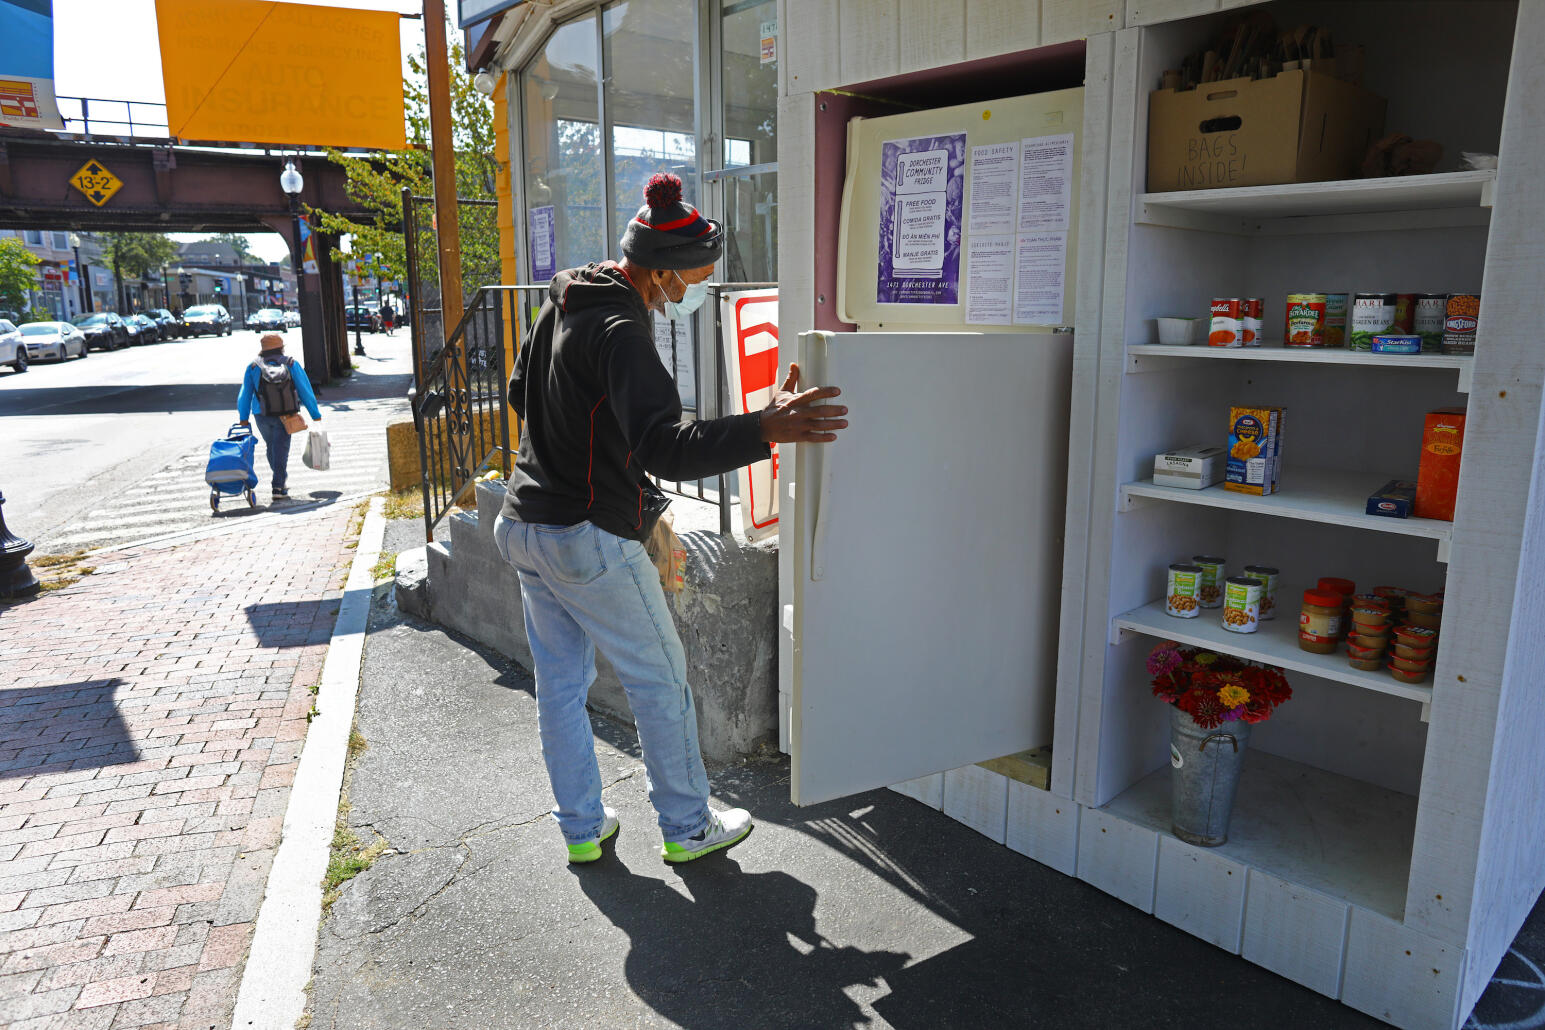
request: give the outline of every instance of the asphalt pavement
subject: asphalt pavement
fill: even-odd
[[[227,337],[201,337],[94,353],[62,363],[33,363],[25,374],[0,374],[0,414],[6,429],[6,460],[0,466],[0,490],[6,498],[5,517],[11,530],[48,550],[71,550],[132,542],[163,532],[210,526],[215,519],[248,516],[246,504],[225,502],[223,515],[212,514],[202,476],[209,443],[234,423],[236,397],[245,367],[258,350],[258,333],[242,329]],[[303,468],[297,447],[290,459],[291,492],[302,501],[326,502],[386,487],[384,424],[406,414],[405,393],[411,378],[410,337],[405,328],[391,335],[364,334],[365,357],[354,356],[356,375],[317,391],[333,447],[334,470],[317,474]],[[259,444],[260,511],[267,508],[267,467]],[[293,329],[285,335],[292,353],[298,353],[301,333]]]

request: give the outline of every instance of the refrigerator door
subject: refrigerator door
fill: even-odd
[[[803,383],[841,386],[851,423],[834,444],[797,446],[794,486],[794,582],[792,602],[793,662],[790,731],[793,802],[811,804],[1051,743],[1052,736],[1073,338],[1071,334],[811,333],[799,337]]]

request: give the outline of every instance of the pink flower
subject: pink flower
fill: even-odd
[[[1167,641],[1155,647],[1146,658],[1146,668],[1150,676],[1158,677],[1167,673],[1180,665],[1183,661],[1177,646],[1174,642]]]

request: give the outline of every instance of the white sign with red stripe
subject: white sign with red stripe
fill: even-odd
[[[762,410],[770,401],[778,385],[778,294],[776,289],[723,293],[720,300],[726,365],[729,370],[731,414]],[[739,470],[739,488],[745,535],[751,541],[759,540],[776,534],[778,523],[778,444],[773,444],[771,458]]]

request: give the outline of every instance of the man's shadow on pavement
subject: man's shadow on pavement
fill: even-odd
[[[733,1026],[848,1028],[868,1026],[870,1021],[844,990],[858,984],[877,986],[880,980],[899,972],[910,958],[907,953],[832,946],[815,927],[816,890],[785,872],[747,873],[729,855],[718,855],[676,868],[691,897],[686,897],[658,878],[633,874],[607,848],[609,854],[596,864],[573,869],[583,891],[601,913],[630,937],[631,947],[623,967],[630,986],[640,999],[667,1019],[689,1030],[707,1030]]]

